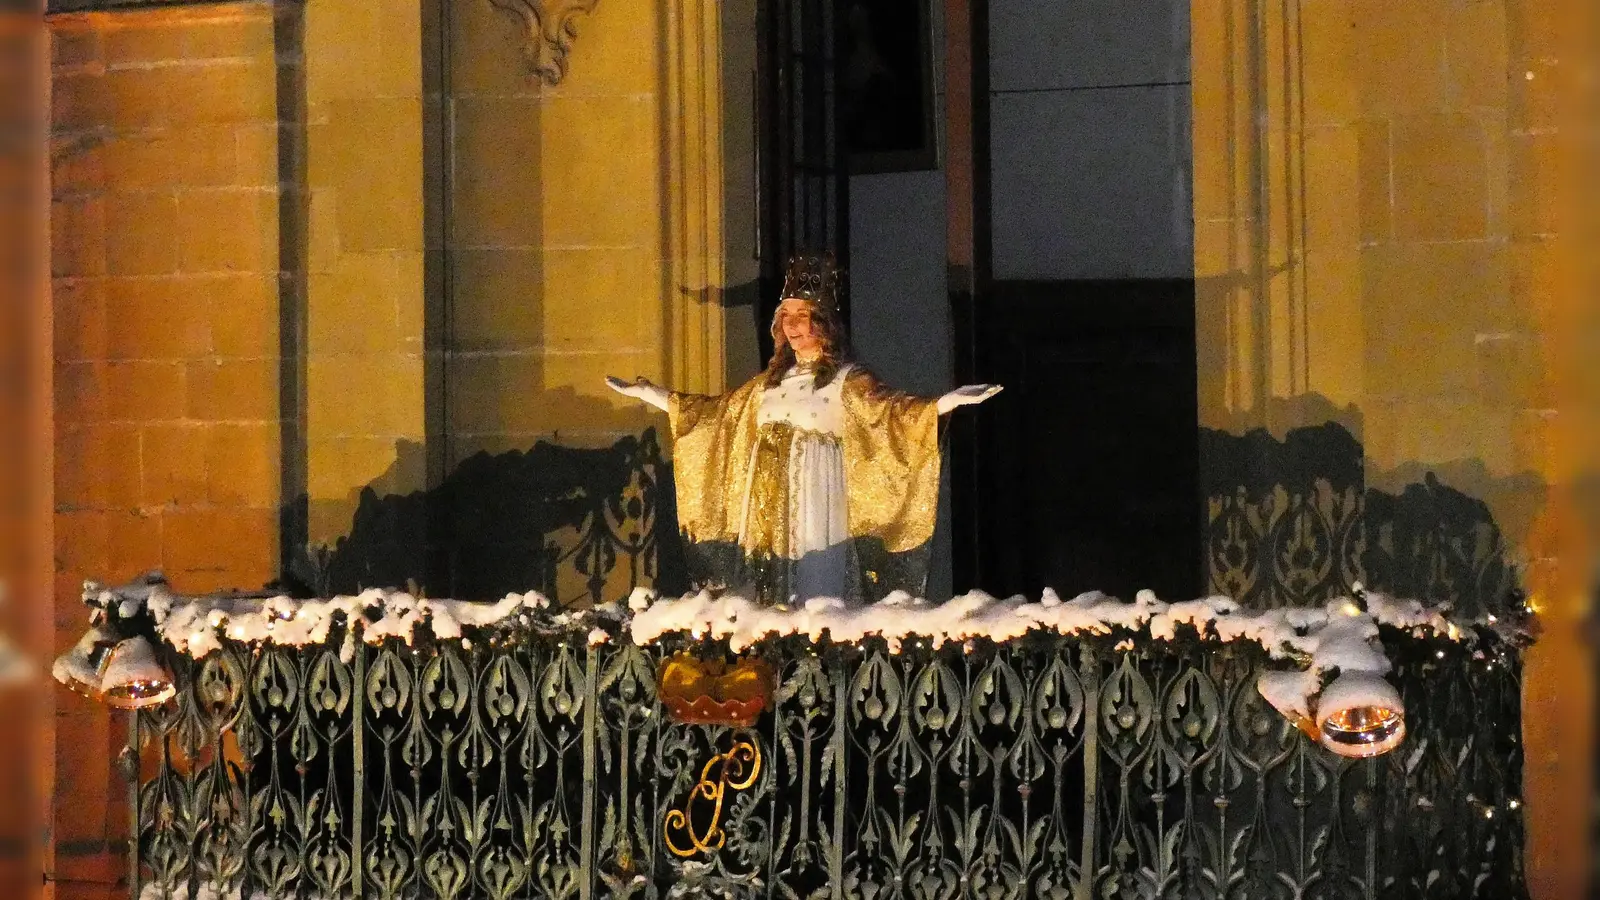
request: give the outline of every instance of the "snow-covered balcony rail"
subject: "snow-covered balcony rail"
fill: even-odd
[[[171,597],[161,588],[102,593],[102,606],[150,626],[177,688],[172,701],[137,711],[125,764],[135,804],[134,895],[149,898],[556,898],[697,896],[878,898],[1523,897],[1518,645],[1490,623],[1453,622],[1437,611],[1374,597],[1321,609],[1250,615],[1219,599],[1167,606],[1146,595],[1129,604],[1096,597],[1026,603],[968,595],[939,608],[908,603],[855,612],[814,607],[786,614],[704,596],[555,615],[531,595],[477,607],[376,592],[330,601]],[[1263,671],[1309,671],[1308,682],[1359,666],[1350,634],[1377,646],[1403,701],[1405,736],[1397,751],[1365,759],[1339,756],[1308,738],[1257,689]],[[765,710],[749,728],[676,722],[658,697],[658,667],[682,651],[763,659],[776,677]]]

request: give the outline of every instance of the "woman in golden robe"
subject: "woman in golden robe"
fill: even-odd
[[[925,585],[928,552],[935,521],[940,475],[939,417],[959,406],[981,402],[999,391],[999,386],[971,385],[932,399],[888,389],[863,367],[850,360],[836,305],[837,272],[830,257],[810,256],[791,261],[781,302],[770,328],[776,350],[765,371],[728,394],[708,396],[669,391],[643,380],[606,379],[611,388],[667,412],[672,436],[677,508],[692,573],[702,585],[752,590],[765,603],[801,603],[816,598],[838,598],[850,604],[880,599],[896,589],[919,596]]]

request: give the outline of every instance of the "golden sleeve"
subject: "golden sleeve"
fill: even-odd
[[[717,396],[672,392],[669,398],[668,418],[673,441],[673,462],[679,525],[691,541],[725,540],[733,533],[729,525],[743,503],[739,493],[754,439],[754,396],[757,383],[754,379],[734,391]]]
[[[899,553],[919,548],[932,537],[937,508],[940,468],[937,401],[888,388],[865,369],[852,368],[842,389],[845,417],[843,444],[849,530],[853,538],[877,538],[888,553]]]

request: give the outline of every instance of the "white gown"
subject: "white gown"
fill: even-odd
[[[837,598],[851,605],[874,600],[900,589],[914,594],[923,591],[939,483],[938,401],[888,389],[860,366],[846,364],[819,390],[810,367],[792,367],[776,385],[767,386],[765,373],[722,395],[671,393],[649,383],[624,391],[669,413],[674,443],[674,481],[680,524],[696,584],[742,592],[762,602],[802,604],[817,598]]]
[[[815,375],[809,368],[792,367],[778,386],[761,389],[756,418],[758,430],[777,423],[786,423],[794,430],[790,446],[789,476],[788,557],[794,566],[790,588],[793,601],[800,602],[819,597],[845,598],[848,574],[848,522],[846,510],[847,492],[841,438],[844,423],[841,390],[849,369],[847,364],[820,390],[813,387]],[[745,489],[746,507],[741,516],[741,539],[749,520],[749,489]],[[752,473],[758,460],[751,458]]]

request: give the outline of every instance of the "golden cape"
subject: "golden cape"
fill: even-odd
[[[940,455],[936,401],[888,389],[863,367],[851,366],[839,373],[845,424],[840,438],[846,489],[847,526],[870,597],[895,588],[917,591],[922,585],[902,584],[908,577],[902,570],[887,578],[886,569],[904,569],[906,555],[924,555],[934,528],[939,487]],[[747,495],[758,500],[765,489],[760,471],[752,472],[752,461],[758,452],[757,416],[764,377],[760,375],[720,397],[672,393],[669,406],[678,519],[687,543],[739,547],[746,560],[784,554],[778,527],[742,528]]]

